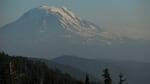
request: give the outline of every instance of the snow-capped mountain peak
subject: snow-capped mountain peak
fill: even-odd
[[[99,35],[99,36],[102,34],[98,34],[103,31],[96,25],[88,21],[84,20],[78,16],[70,10],[65,7],[59,8],[55,7],[51,6],[53,7],[45,6],[41,6],[36,9],[47,11],[46,12],[47,16],[49,17],[49,14],[51,14],[55,16],[56,18],[57,20],[58,18],[60,25],[61,23],[62,28],[66,29],[66,30],[75,34],[77,34],[81,36],[87,37],[91,37],[97,35],[95,36]]]
[[[54,13],[59,13],[67,17],[66,14],[67,12],[67,15],[72,17],[75,18],[75,14],[65,7],[59,8],[53,6],[49,6],[43,5],[44,6],[40,6],[39,9],[42,9],[47,10]]]
[[[14,33],[19,32],[28,33],[31,37],[39,39],[39,37],[38,36],[42,37],[40,39],[45,40],[45,41],[51,37],[49,36],[57,37],[61,36],[61,37],[74,39],[75,38],[80,39],[80,41],[95,42],[99,42],[110,39],[108,40],[114,39],[114,37],[111,33],[104,31],[98,26],[93,23],[83,19],[78,16],[70,10],[65,7],[60,8],[51,6],[44,6],[46,5],[35,8],[34,8],[25,13],[20,19],[13,23],[9,24],[3,28],[7,27],[11,27],[9,29],[9,31],[15,31]],[[12,35],[13,36],[13,32]],[[50,34],[52,35],[49,35]]]

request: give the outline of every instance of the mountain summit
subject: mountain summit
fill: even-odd
[[[96,25],[88,21],[82,19],[73,13],[73,12],[66,8],[65,7],[61,8],[45,6],[41,6],[37,8],[35,8],[30,10],[26,13],[20,18],[19,22],[22,22],[23,25],[27,26],[27,28],[35,28],[39,30],[39,32],[47,32],[51,31],[56,32],[56,31],[58,32],[62,32],[63,30],[63,34],[65,31],[65,34],[74,34],[84,37],[91,37],[96,35],[100,35],[100,31],[101,32],[103,31]],[[33,26],[35,27],[32,27]]]
[[[84,37],[88,36],[86,37],[92,36],[98,32],[101,32],[99,27],[92,23],[85,20],[83,20],[79,17],[73,13],[73,12],[66,8],[65,7],[61,8],[53,7],[46,6],[42,6],[36,9],[39,11],[44,11],[45,13],[45,18],[43,19],[44,21],[42,22],[52,24],[55,22],[49,22],[48,19],[45,19],[50,17],[51,18],[52,16],[56,18],[54,19],[57,19],[60,26],[69,32],[81,35],[82,36],[86,36]]]
[[[7,40],[7,42],[12,41],[10,42],[14,41],[19,40],[18,42],[22,44],[22,43],[26,42],[27,43],[33,44],[41,42],[49,42],[57,39],[62,39],[61,41],[65,39],[67,39],[70,41],[74,42],[76,41],[80,43],[83,43],[98,42],[96,43],[108,41],[108,39],[112,39],[114,37],[108,32],[106,32],[102,30],[99,26],[95,25],[95,24],[81,18],[68,9],[64,7],[62,8],[53,7],[45,6],[39,6],[41,7],[34,8],[30,10],[27,12],[16,21],[9,24],[1,28],[0,32],[1,36],[5,36],[5,40]]]
[[[28,54],[31,53],[35,52],[39,52],[38,56],[42,52],[48,55],[47,51],[51,50],[54,53],[59,53],[58,56],[66,53],[65,51],[67,50],[71,50],[70,53],[75,51],[70,48],[76,48],[74,47],[80,46],[84,44],[95,42],[99,43],[99,41],[107,40],[110,35],[109,36],[107,32],[105,32],[98,26],[93,23],[83,19],[78,16],[70,10],[64,7],[60,8],[48,6],[39,6],[41,7],[34,8],[30,10],[25,13],[17,20],[4,26],[5,27],[0,28],[0,37],[2,40],[0,46],[0,50],[5,50],[12,53],[18,53],[18,52],[22,55],[29,55],[35,56],[35,54]],[[97,39],[97,38],[101,38],[102,39]]]

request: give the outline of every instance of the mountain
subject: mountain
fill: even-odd
[[[150,63],[145,63],[133,61],[123,61],[115,60],[117,61],[102,59],[90,59],[82,58],[74,56],[72,56],[66,55],[68,56],[63,56],[52,59],[52,61],[62,64],[71,66],[81,70],[85,72],[87,72],[98,78],[102,78],[103,71],[106,66],[109,70],[114,83],[118,83],[119,77],[117,76],[121,73],[123,73],[123,75],[127,78],[127,82],[131,84],[146,84],[150,83],[149,81],[150,75],[150,71],[149,73],[150,69]]]
[[[121,59],[128,59],[141,61],[150,62],[149,52],[150,48],[150,44],[149,41],[147,41],[139,39],[135,39],[124,37],[118,36],[104,30],[98,26],[91,22],[81,18],[74,13],[69,9],[65,8],[66,7],[61,8],[45,6],[39,6],[41,7],[34,8],[28,11],[17,20],[4,26],[0,28],[0,40],[1,38],[0,47],[0,51],[4,51],[9,53],[9,54],[25,56],[37,57],[48,58],[53,58],[57,56],[65,55],[66,54],[87,57],[100,58]]]
[[[103,32],[98,26],[88,21],[82,19],[66,8],[61,8],[45,6],[39,6],[41,7],[34,8],[30,10],[27,12],[17,20],[4,26],[0,28],[0,39],[2,39],[1,43],[0,44],[0,50],[5,50],[9,52],[9,53],[22,54],[28,56],[36,55],[31,53],[43,50],[52,50],[56,50],[59,48],[71,48],[69,47],[79,45],[76,43],[82,43],[82,44],[88,40],[90,38],[100,33],[98,32]],[[58,52],[62,53],[61,50],[64,50],[62,49]],[[47,53],[47,51],[46,52],[42,51],[45,53]],[[49,47],[47,46],[48,44],[49,46]],[[37,49],[41,48],[40,49],[40,50]],[[39,55],[41,53],[40,51]]]
[[[99,33],[103,31],[96,25],[88,21],[84,20],[77,16],[72,12],[66,8],[60,8],[44,6],[39,6],[41,7],[35,8],[30,10],[21,17],[16,21],[9,24],[1,28],[1,32],[3,36],[10,36],[14,35],[12,36],[22,40],[24,40],[20,38],[28,39],[32,39],[31,38],[36,41],[46,41],[53,38],[50,37],[64,38],[69,38],[73,36],[71,35],[76,35],[82,37],[91,37],[99,34]],[[21,34],[18,36],[13,34],[18,33]],[[29,36],[28,38],[26,37]],[[9,30],[9,34],[8,32]]]

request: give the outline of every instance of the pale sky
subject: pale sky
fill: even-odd
[[[102,28],[108,31],[121,34],[127,36],[135,38],[139,38],[150,39],[149,37],[150,35],[150,0],[0,0],[0,12],[1,10],[0,17],[0,27],[4,26],[4,25],[14,21],[18,19],[22,15],[29,10],[33,8],[38,7],[42,5],[47,5],[51,6],[62,7],[64,6],[70,9],[76,14],[81,17],[90,21],[98,25]]]

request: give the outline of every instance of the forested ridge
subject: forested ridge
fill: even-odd
[[[3,52],[0,52],[0,84],[102,84],[101,81],[91,81],[88,76],[88,74],[85,75],[85,80],[78,80],[67,73],[63,73],[63,72],[56,68],[54,69],[50,69],[45,63],[40,61],[41,60],[34,60],[31,58],[24,57],[20,56],[10,56],[7,54]],[[103,80],[105,84],[112,84],[112,80],[110,76],[108,68],[105,68],[102,75],[104,80]],[[122,84],[127,80],[124,77],[122,73],[120,73],[118,77],[119,77],[119,79],[118,84]]]
[[[62,73],[60,70],[56,69],[49,69],[45,63],[38,61],[34,61],[26,57],[16,56],[8,56],[10,55],[3,53],[5,52],[0,52],[0,84],[87,84],[91,83],[92,84],[96,84],[92,82],[89,82],[88,76],[85,76],[85,81],[77,80],[72,77],[68,74],[66,73]]]

